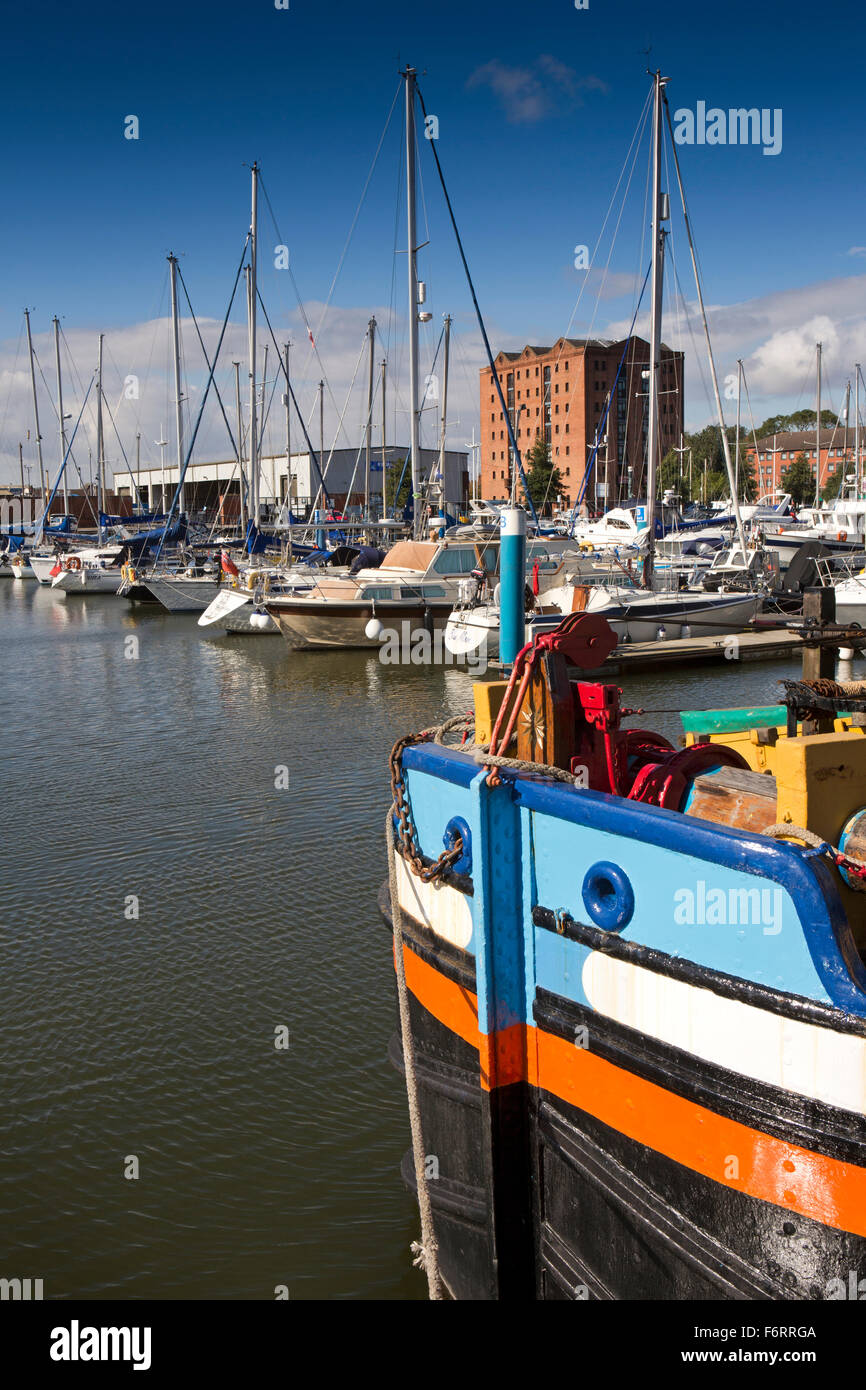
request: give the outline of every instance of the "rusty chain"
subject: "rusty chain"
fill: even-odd
[[[430,882],[443,876],[460,858],[463,852],[462,838],[456,834],[454,846],[440,854],[437,860],[428,865],[424,864],[417,842],[417,834],[412,817],[402,766],[402,753],[407,746],[433,740],[439,730],[431,729],[417,734],[405,735],[394,744],[389,757],[394,812],[397,820],[397,834],[401,854],[413,873],[424,882]]]

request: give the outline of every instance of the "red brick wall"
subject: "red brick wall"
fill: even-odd
[[[505,399],[508,405],[508,378],[513,375],[513,411],[524,405],[515,434],[522,460],[545,425],[545,367],[550,367],[550,443],[555,464],[561,472],[565,502],[573,503],[581,489],[596,432],[602,421],[606,397],[613,385],[624,346],[622,342],[608,346],[592,344],[578,346],[561,339],[548,350],[537,351],[530,346],[513,359],[502,353],[495,360]],[[490,368],[480,371],[481,446],[480,450],[481,496],[500,500],[510,494],[511,464],[507,428]],[[646,388],[639,371],[649,358],[649,345],[640,339],[634,339],[622,375],[628,405],[626,459],[632,461],[634,490],[639,490],[643,469],[642,403],[637,394]],[[668,388],[681,385],[682,355],[664,350],[660,405],[661,457],[678,441],[682,426],[682,390],[667,395]],[[615,392],[606,428],[609,438],[610,505],[627,490],[625,465],[622,484],[618,484],[617,445],[617,397]],[[604,480],[604,445],[599,450],[586,501],[593,508],[596,504],[595,483]]]

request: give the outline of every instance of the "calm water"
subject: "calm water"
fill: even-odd
[[[174,617],[110,598],[68,599],[32,584],[0,580],[0,725],[3,754],[3,867],[0,889],[0,1277],[43,1277],[46,1297],[273,1298],[275,1284],[287,1284],[292,1298],[423,1298],[426,1287],[408,1255],[419,1223],[397,1168],[409,1141],[403,1083],[387,1064],[386,1049],[396,1018],[388,938],[374,904],[385,870],[381,825],[388,797],[386,758],[394,737],[471,707],[471,679],[458,671],[384,667],[365,653],[290,653],[280,638],[206,636],[191,617]],[[773,701],[778,677],[798,671],[797,663],[732,665],[663,678],[636,676],[624,683],[628,701],[651,707]],[[658,714],[641,722],[676,737],[677,718]],[[290,1029],[289,1051],[273,1047],[278,1026]],[[289,768],[290,789],[274,787],[280,765]],[[124,1178],[125,1160],[135,1155],[140,1176]],[[138,637],[139,659],[127,658],[128,637]]]

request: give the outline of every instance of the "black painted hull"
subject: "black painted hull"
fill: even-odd
[[[705,1177],[556,1094],[522,1080],[489,1091],[484,1085],[479,1050],[446,1023],[447,990],[475,994],[474,959],[404,915],[403,928],[407,966],[423,971],[424,989],[409,990],[410,1009],[426,1155],[436,1157],[439,1176],[429,1184],[443,1280],[456,1299],[817,1300],[849,1297],[862,1279],[866,1295],[866,1239]],[[709,1124],[730,1122],[792,1146],[791,1153],[807,1148],[826,1160],[866,1169],[866,1137],[859,1117],[730,1073],[592,1014],[587,1052],[622,1075],[626,1098],[629,1086],[658,1085],[678,1103],[702,1107]],[[539,1039],[572,1041],[590,1015],[571,1001],[538,991],[533,1019]],[[403,1070],[399,1035],[389,1048],[393,1064]],[[414,1188],[414,1170],[410,1154],[403,1160],[403,1177]],[[379,900],[386,919],[390,918],[387,886]]]

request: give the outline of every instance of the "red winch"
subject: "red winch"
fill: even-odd
[[[568,669],[597,670],[614,650],[618,639],[607,621],[597,614],[573,613],[553,631],[536,637],[518,653],[493,730],[489,752],[503,756],[516,737],[516,758],[529,762],[554,766],[570,771],[580,786],[671,809],[681,809],[693,780],[710,769],[722,766],[748,768],[745,759],[734,750],[717,744],[701,744],[678,750],[666,739],[653,731],[621,728],[622,719],[642,712],[622,705],[619,686],[569,679]]]

